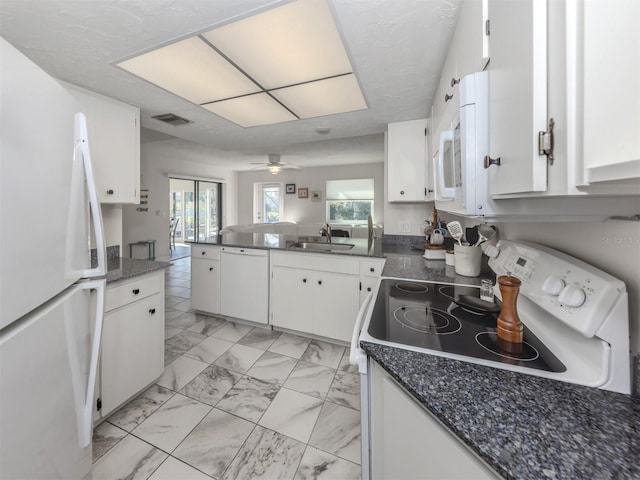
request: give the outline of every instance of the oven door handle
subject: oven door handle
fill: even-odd
[[[359,347],[359,338],[363,322],[367,312],[369,310],[369,306],[373,297],[373,292],[370,292],[366,297],[357,315],[352,336],[350,348],[350,364],[359,366],[360,372],[366,372],[366,353]]]

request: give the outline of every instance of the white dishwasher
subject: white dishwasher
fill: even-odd
[[[268,324],[269,286],[269,250],[254,249],[224,246],[221,250],[221,289],[220,310],[222,315],[264,324]]]

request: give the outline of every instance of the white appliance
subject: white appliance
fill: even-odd
[[[269,250],[253,249],[226,246],[221,248],[221,268],[220,314],[227,316],[247,320],[258,323],[267,324],[269,317]],[[251,297],[251,301],[246,300],[247,292]]]
[[[629,394],[631,389],[631,363],[629,333],[628,297],[624,282],[573,257],[540,245],[503,240],[492,250],[489,265],[498,276],[509,273],[522,280],[517,306],[519,318],[526,328],[522,353],[513,354],[498,348],[494,349],[497,311],[490,314],[472,312],[455,302],[472,297],[479,297],[479,287],[434,283],[383,277],[375,290],[363,304],[356,321],[351,344],[351,363],[358,365],[361,376],[362,449],[363,478],[370,478],[369,466],[370,412],[368,358],[360,346],[360,340],[542,377]],[[494,291],[499,297],[500,291],[496,285]]]
[[[100,208],[95,190],[90,160],[86,120],[74,99],[62,87],[6,41],[0,38],[1,77],[0,241],[0,478],[12,479],[61,478],[83,478],[91,472],[92,450],[91,446],[93,400],[103,316],[105,280],[95,278],[106,274],[104,233]],[[93,226],[98,256],[98,268],[90,268],[90,222]]]
[[[438,153],[434,158],[435,184],[435,205],[438,210],[469,216],[486,216],[496,213],[488,189],[488,170],[484,168],[483,159],[488,152],[489,140],[489,73],[485,71],[468,75],[461,80],[459,86],[460,103],[459,114],[459,122],[453,130],[444,131],[440,134]]]

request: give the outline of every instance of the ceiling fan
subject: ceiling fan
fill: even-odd
[[[260,165],[257,167],[252,168],[255,169],[261,169],[267,167],[270,173],[274,175],[278,174],[283,168],[289,168],[300,169],[300,167],[289,163],[285,163],[280,161],[280,154],[268,154],[268,163],[260,162],[251,162],[255,165]]]

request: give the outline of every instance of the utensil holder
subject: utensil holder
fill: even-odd
[[[455,273],[463,276],[474,277],[479,276],[481,268],[482,252],[481,247],[454,244]]]

